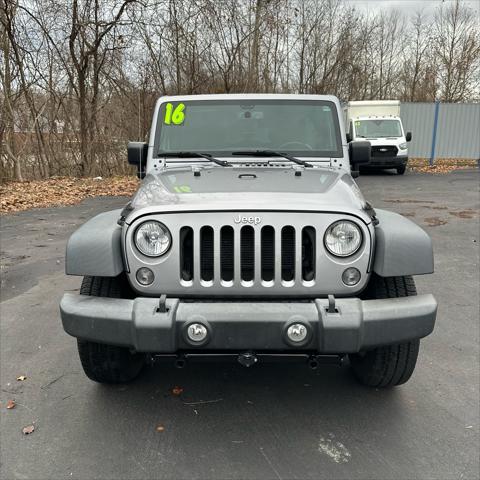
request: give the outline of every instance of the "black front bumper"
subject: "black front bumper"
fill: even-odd
[[[64,294],[60,307],[63,325],[66,332],[75,337],[100,343],[127,346],[137,351],[155,353],[173,353],[184,350],[213,351],[314,351],[320,353],[349,353],[423,337],[431,333],[436,319],[437,303],[432,295],[375,300],[361,300],[357,298],[336,299],[336,312],[329,313],[329,300],[321,298],[306,302],[233,302],[220,301],[188,302],[177,298],[167,299],[165,312],[159,310],[159,299],[142,297],[132,300],[95,297],[71,294]],[[198,345],[188,341],[186,330],[190,323],[200,323],[206,326],[208,331],[208,341]],[[295,322],[306,326],[309,332],[307,339],[299,344],[290,342],[286,334],[288,327]]]
[[[369,163],[361,166],[361,169],[368,168],[394,168],[406,166],[408,162],[408,156],[377,156],[379,157],[372,156]]]

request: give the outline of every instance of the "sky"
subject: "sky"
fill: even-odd
[[[454,0],[343,0],[348,4],[354,5],[359,9],[373,13],[379,9],[395,9],[407,15],[423,9],[426,16],[433,15],[435,9],[443,3],[445,5],[452,4]],[[464,3],[469,6],[477,12],[477,15],[480,15],[480,0],[464,0]]]

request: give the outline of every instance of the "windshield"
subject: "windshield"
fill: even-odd
[[[375,119],[371,120],[359,120],[355,121],[355,125],[356,137],[374,138],[397,137],[403,137],[400,121],[388,119],[389,120]]]
[[[207,153],[217,156],[231,156],[233,152],[243,151],[270,150],[308,157],[341,157],[342,153],[337,111],[334,102],[303,100],[263,100],[204,100],[163,103],[160,108],[155,138],[155,157],[170,152],[194,152]]]

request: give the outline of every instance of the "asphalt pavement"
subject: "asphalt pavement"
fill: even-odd
[[[1,405],[1,479],[131,479],[135,478],[216,479],[479,479],[479,183],[478,171],[468,170],[444,175],[372,173],[361,176],[357,182],[372,205],[402,213],[426,229],[434,241],[436,274],[415,278],[420,293],[434,293],[440,304],[435,332],[421,342],[420,356],[414,376],[406,385],[390,390],[368,389],[357,384],[347,367],[322,367],[314,371],[301,364],[266,364],[247,369],[234,363],[199,363],[180,370],[168,363],[153,365],[133,384],[109,387],[96,384],[86,378],[79,363],[75,340],[63,332],[57,306],[64,291],[78,291],[81,279],[64,275],[64,250],[67,237],[82,223],[97,213],[125,205],[126,198],[93,198],[75,206],[39,209],[1,217]],[[35,432],[24,436],[21,428],[34,424]],[[172,395],[174,385],[184,389],[180,395]],[[6,409],[8,399],[16,401],[15,409]]]

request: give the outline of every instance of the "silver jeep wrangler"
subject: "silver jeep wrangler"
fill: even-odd
[[[321,362],[340,362],[347,357],[357,379],[366,386],[385,387],[406,383],[415,368],[420,339],[433,331],[438,303],[431,294],[417,295],[412,276],[434,272],[431,239],[420,227],[398,214],[374,208],[364,199],[351,175],[370,159],[369,142],[347,142],[338,99],[333,96],[242,94],[162,97],[157,102],[148,143],[131,142],[128,147],[128,161],[136,166],[143,181],[130,203],[124,209],[103,213],[86,222],[69,238],[66,254],[66,274],[84,276],[80,294],[64,294],[60,307],[64,331],[77,338],[81,362],[88,378],[101,383],[125,382],[134,379],[151,358],[173,356],[178,367],[194,357],[233,357],[246,367],[271,357],[302,359],[314,369]]]

